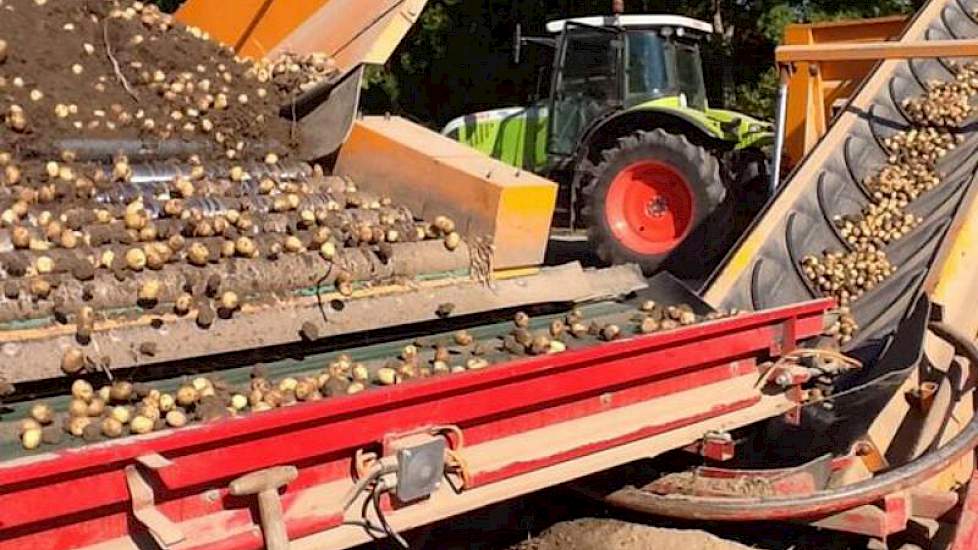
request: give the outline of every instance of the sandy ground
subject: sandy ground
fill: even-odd
[[[703,531],[660,528],[612,519],[584,518],[555,524],[539,536],[514,546],[512,550],[636,550],[640,549],[701,550],[745,550],[751,548],[738,543],[727,541]]]
[[[746,548],[768,550],[867,550],[867,539],[833,532],[815,530],[806,526],[778,523],[738,524],[680,522],[645,516],[607,507],[584,498],[575,492],[557,487],[486,507],[421,528],[403,533],[412,550],[682,550],[734,550]],[[389,550],[399,548],[387,540],[359,546],[356,550]]]

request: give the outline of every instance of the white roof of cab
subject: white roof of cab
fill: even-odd
[[[713,33],[713,26],[709,23],[684,16],[670,15],[642,15],[622,15],[617,17],[617,24],[623,27],[681,27],[705,33]],[[568,19],[551,21],[546,24],[547,32],[556,33],[562,32],[567,22],[572,22],[586,25],[604,27],[616,25],[616,18],[612,16],[590,16]]]

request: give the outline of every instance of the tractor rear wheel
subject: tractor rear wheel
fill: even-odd
[[[701,248],[699,256],[705,261],[710,252],[708,242],[694,243],[693,235],[713,232],[696,231],[698,226],[719,207],[727,193],[721,178],[719,160],[704,148],[693,144],[685,137],[659,129],[652,131],[640,131],[620,139],[617,146],[602,152],[603,161],[593,172],[594,178],[585,190],[584,218],[589,224],[589,239],[594,251],[601,260],[609,264],[638,263],[647,275],[655,271],[681,246]]]

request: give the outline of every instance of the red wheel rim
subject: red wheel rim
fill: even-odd
[[[610,185],[605,202],[605,212],[606,220],[613,234],[625,247],[639,254],[660,254],[672,250],[685,238],[690,229],[692,217],[693,200],[690,186],[684,177],[671,166],[657,161],[640,161],[627,167],[618,174]]]

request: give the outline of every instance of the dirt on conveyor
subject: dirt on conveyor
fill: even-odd
[[[206,160],[211,158],[262,158],[270,152],[285,157],[293,144],[292,123],[278,114],[306,85],[294,60],[276,63],[240,58],[199,29],[183,25],[151,4],[97,0],[3,0],[0,4],[0,105],[9,131],[0,133],[0,148],[23,158],[42,156],[68,139],[159,140],[197,141],[210,145],[196,152]],[[308,60],[313,70],[303,72],[320,76],[331,71],[331,64],[324,57]]]

